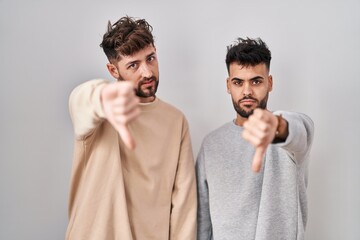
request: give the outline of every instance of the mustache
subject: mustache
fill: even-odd
[[[143,84],[145,82],[153,81],[157,81],[157,78],[154,76],[153,76],[149,78],[143,78],[143,79],[139,81],[139,85]]]
[[[258,102],[258,100],[257,99],[250,96],[246,96],[244,97],[238,101],[240,102],[244,100],[249,100],[250,99]]]

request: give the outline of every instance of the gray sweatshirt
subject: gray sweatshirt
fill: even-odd
[[[251,169],[252,160],[256,149],[241,137],[242,127],[236,125],[232,122],[226,124],[207,135],[204,140],[198,156],[196,164],[198,191],[198,240],[293,240],[303,240],[307,219],[307,198],[306,194],[307,180],[307,169],[314,128],[312,120],[307,116],[300,113],[279,111],[273,114],[281,114],[288,122],[289,134],[285,142],[269,145],[263,163],[260,173],[254,173]]]

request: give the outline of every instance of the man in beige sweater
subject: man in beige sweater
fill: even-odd
[[[76,138],[69,202],[69,222],[66,235],[66,240],[139,240],[152,239],[157,240],[174,239],[192,240],[196,238],[196,212],[197,204],[193,154],[187,120],[180,111],[156,97],[156,92],[159,81],[158,62],[152,34],[152,27],[143,19],[124,17],[114,24],[109,24],[101,45],[109,61],[106,68],[117,81],[112,83],[99,79],[86,82],[75,88],[70,95],[69,106]]]

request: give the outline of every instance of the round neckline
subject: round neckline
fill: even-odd
[[[143,111],[148,111],[156,107],[160,101],[157,97],[154,100],[154,101],[147,103],[139,103],[140,110]]]

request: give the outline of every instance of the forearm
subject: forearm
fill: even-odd
[[[300,154],[304,155],[309,150],[312,143],[314,131],[314,125],[312,120],[306,115],[301,113],[291,112],[278,112],[274,114],[282,114],[283,119],[287,121],[287,136],[285,140],[278,145],[295,154]]]
[[[69,109],[74,128],[74,131],[77,138],[83,138],[87,136],[103,121],[105,116],[103,110],[101,102],[101,89],[108,83],[104,80],[91,80],[80,85],[74,89],[70,95],[69,102]]]

